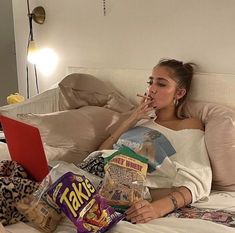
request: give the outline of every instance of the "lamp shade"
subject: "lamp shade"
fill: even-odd
[[[38,50],[36,46],[35,41],[31,40],[29,42],[27,55],[27,59],[30,63],[35,64],[37,63],[38,57]]]

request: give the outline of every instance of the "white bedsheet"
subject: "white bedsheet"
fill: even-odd
[[[0,142],[0,162],[2,160],[9,159],[10,158],[8,148],[6,143]]]
[[[155,232],[164,233],[202,233],[200,232],[207,233],[235,233],[235,228],[232,228],[221,225],[207,221],[201,220],[184,219],[168,218],[162,218],[154,220],[149,223],[145,224],[136,224],[136,225],[126,222],[122,222],[118,223],[115,227],[108,231],[108,233],[144,233],[142,232],[149,233],[157,233]],[[23,223],[18,223],[13,225],[5,228],[7,233],[39,233],[41,232]],[[76,230],[71,224],[65,223],[59,226],[55,232],[56,233],[76,233]]]
[[[145,224],[132,224],[124,221],[120,222],[108,232],[110,233],[144,233],[142,232],[153,233],[157,232],[164,233],[202,233],[200,232],[207,233],[225,233],[235,233],[235,228],[227,227],[223,225],[203,220],[197,219],[168,218],[160,218],[162,219],[157,219]],[[229,211],[235,211],[235,192],[213,191],[210,196],[209,201],[195,204],[196,207],[212,208],[223,209]],[[6,231],[12,233],[38,233],[41,232],[31,227],[30,225],[21,222],[16,224],[5,227]],[[71,222],[66,218],[58,227],[54,233],[76,233],[76,230]]]

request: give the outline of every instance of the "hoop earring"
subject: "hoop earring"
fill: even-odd
[[[174,102],[175,107],[177,107],[179,102],[178,99],[174,98],[173,102]]]

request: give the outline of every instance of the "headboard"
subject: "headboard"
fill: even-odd
[[[136,96],[137,93],[143,94],[145,92],[147,79],[151,75],[151,70],[139,69],[119,69],[103,68],[99,68],[77,67],[71,66],[67,68],[69,74],[74,73],[83,73],[90,74],[112,85],[119,91],[131,100],[131,101],[136,102],[137,99]],[[203,73],[198,73],[194,76],[193,80],[190,98],[194,100],[201,101],[212,102],[225,105],[230,107],[235,108],[235,75],[229,74]]]

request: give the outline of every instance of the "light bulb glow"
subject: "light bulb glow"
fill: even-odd
[[[30,41],[29,44],[27,58],[28,61],[33,64],[36,64],[38,60],[38,50],[34,41]]]
[[[55,69],[58,62],[58,57],[57,55],[52,49],[48,48],[42,48],[44,49],[40,49],[37,54],[37,65],[40,72],[46,76],[51,74]]]

